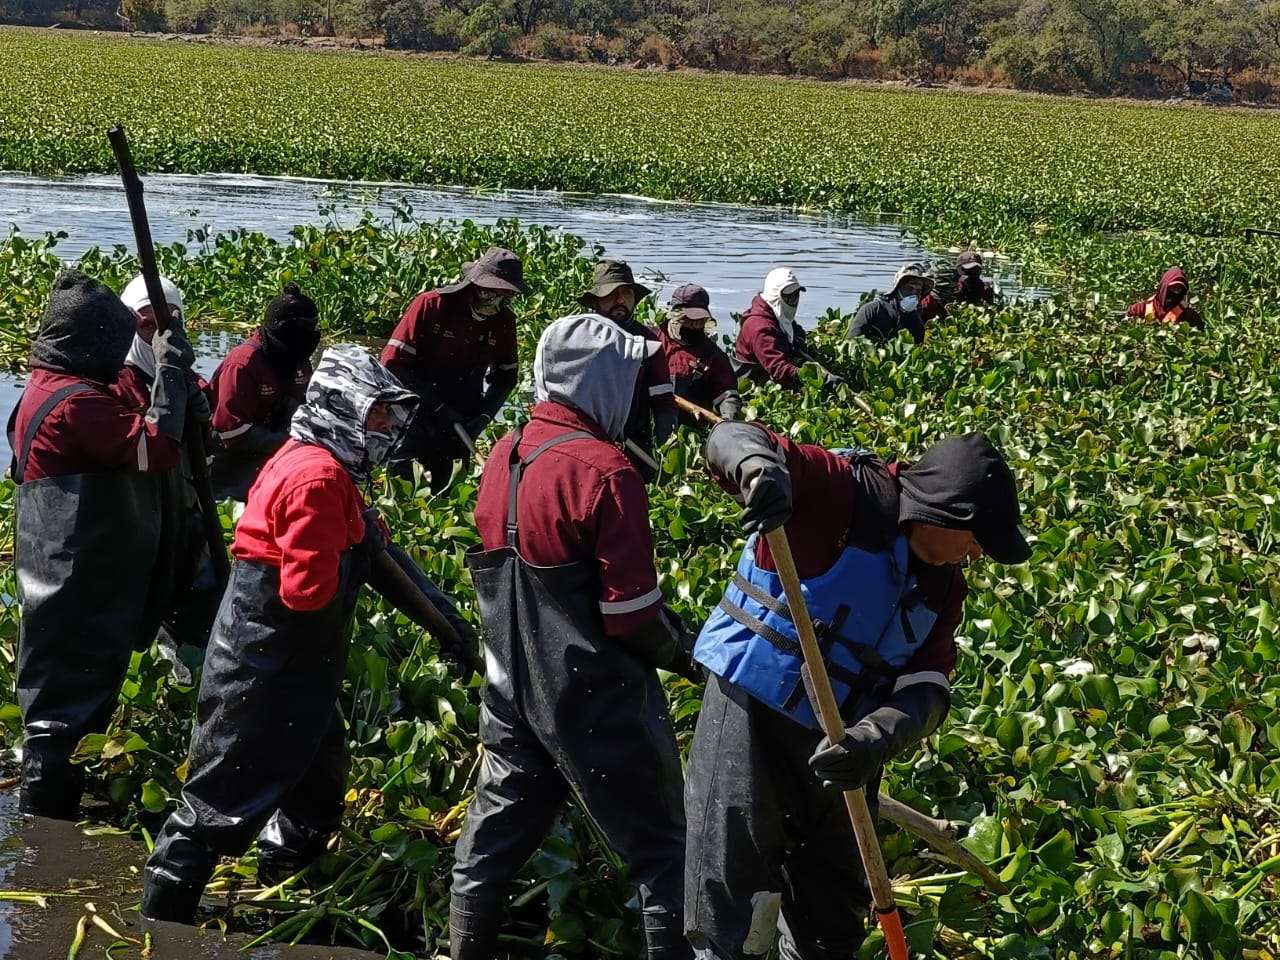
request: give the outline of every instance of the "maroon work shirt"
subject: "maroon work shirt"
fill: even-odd
[[[803,334],[798,325],[794,328],[795,340],[790,340],[782,330],[770,306],[758,294],[742,317],[734,352],[740,360],[757,364],[761,372],[753,374],[753,379],[773,380],[791,388],[798,384],[798,367],[807,360],[802,354]]]
[[[856,489],[850,461],[819,446],[795,443],[788,438],[769,432],[775,447],[784,454],[792,485],[794,512],[785,527],[800,577],[806,579],[825,573],[836,561],[848,544],[849,526],[833,521],[839,517],[853,517]],[[932,566],[909,554],[908,570],[917,578],[925,604],[939,616],[924,643],[902,671],[903,675],[932,671],[948,676],[957,664],[954,636],[962,618],[967,587],[962,569],[958,565]],[[764,570],[775,571],[771,554],[763,537],[758,540],[756,562]],[[898,463],[890,463],[889,472],[896,479]]]
[[[705,408],[715,410],[726,394],[737,390],[737,379],[727,355],[709,337],[701,343],[692,345],[672,337],[664,325],[656,329],[661,342],[672,384],[680,384],[680,378],[688,378],[692,386],[681,396]]]
[[[518,510],[519,548],[522,558],[533,565],[550,566],[584,561],[596,564],[600,583],[599,607],[609,636],[628,634],[657,616],[663,601],[654,564],[654,549],[649,524],[647,495],[642,477],[618,446],[604,438],[592,420],[573,408],[554,402],[537,403],[522,436],[519,452],[526,456],[547,440],[579,429],[593,434],[593,439],[576,439],[549,449],[525,470],[519,489]],[[485,464],[474,517],[484,548],[491,551],[505,546],[509,487],[509,462],[512,433],[497,442]]]
[[[66,386],[83,384],[92,388],[63,399],[49,411],[35,433],[29,448],[23,482],[50,477],[119,470],[158,471],[171,469],[179,463],[180,446],[104,385],[68,374],[33,368],[17,409],[11,445],[16,457],[33,415],[53,393]]]
[[[292,381],[284,381],[268,360],[261,333],[256,331],[249,339],[232,349],[217,368],[210,384],[213,396],[212,426],[216,436],[226,445],[233,445],[235,440],[254,426],[267,424],[282,410],[285,401],[303,402],[312,370],[305,362],[297,368]],[[275,428],[282,429],[285,424],[278,424]]]
[[[513,379],[518,369],[518,351],[515,314],[505,308],[493,317],[482,320],[473,316],[468,299],[462,295],[428,291],[417,296],[410,304],[382,351],[380,359],[392,372],[412,383],[424,383],[438,391],[437,401],[448,405],[461,415],[472,414],[482,398],[485,376],[504,375]]]

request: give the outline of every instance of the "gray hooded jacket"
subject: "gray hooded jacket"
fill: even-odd
[[[660,348],[660,342],[628,333],[612,321],[598,314],[582,313],[559,318],[546,328],[538,342],[534,363],[535,399],[540,402],[549,400],[571,406],[590,417],[614,440],[622,440],[643,362]]]
[[[358,482],[367,480],[372,469],[384,462],[411,422],[419,404],[419,398],[411,392],[385,367],[359,345],[341,344],[326,349],[307,387],[305,401],[293,415],[289,432],[292,439],[322,446],[335,456]],[[367,431],[368,412],[376,402],[390,406],[393,424],[389,433]]]

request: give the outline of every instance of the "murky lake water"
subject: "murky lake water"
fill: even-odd
[[[807,289],[800,308],[800,323],[807,325],[831,306],[851,312],[867,291],[886,287],[900,264],[930,256],[896,224],[873,224],[839,213],[811,213],[765,207],[661,202],[642,198],[525,191],[485,191],[213,174],[194,176],[160,175],[145,177],[146,198],[155,242],[186,241],[189,229],[206,228],[215,233],[243,227],[282,239],[295,224],[336,220],[350,225],[365,209],[388,215],[395,203],[410,202],[417,217],[427,219],[469,219],[486,225],[506,217],[559,229],[603,246],[607,255],[626,260],[654,286],[662,302],[678,284],[697,281],[709,290],[716,313],[725,319],[747,307],[771,266],[792,266]],[[114,176],[47,178],[0,173],[0,230],[11,225],[32,236],[59,229],[69,235],[56,249],[72,260],[91,246],[134,245],[122,189]],[[233,342],[220,333],[199,343],[201,373],[209,374]],[[21,390],[21,377],[0,374],[0,413],[6,416]],[[1020,287],[1009,267],[995,275],[1005,293],[1037,295],[1043,291]]]

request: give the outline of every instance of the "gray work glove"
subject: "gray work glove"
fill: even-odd
[[[824,370],[824,381],[823,388],[824,392],[833,392],[837,387],[845,382],[844,378],[828,370]]]
[[[742,405],[741,396],[735,391],[730,391],[720,402],[718,406],[718,413],[723,419],[730,420],[737,420],[740,414]]]
[[[178,443],[182,441],[186,416],[189,389],[187,379],[193,354],[180,327],[176,326],[154,335],[152,345],[156,363],[156,372],[151,391],[151,403],[146,415],[147,420],[156,424],[160,433]]]
[[[888,702],[846,730],[846,739],[834,746],[825,736],[809,761],[811,771],[827,786],[843,791],[859,789],[874,779],[885,762],[933,732],[942,721],[949,706],[949,693],[936,683],[919,682],[905,687],[891,696]]]

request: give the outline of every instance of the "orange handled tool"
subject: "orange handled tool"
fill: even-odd
[[[845,739],[845,728],[804,598],[788,540],[784,528],[779,528],[765,534],[800,640],[811,690],[817,702],[820,722],[829,740],[834,744]],[[904,930],[895,902],[892,888],[863,789],[844,791],[845,801],[861,855],[879,924],[883,932],[891,960],[910,960]],[[718,423],[723,419],[712,412],[676,396],[677,405],[692,416],[710,423]]]

